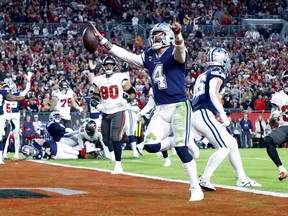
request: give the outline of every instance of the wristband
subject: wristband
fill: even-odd
[[[105,38],[103,38],[100,42],[101,45],[103,45],[107,42],[109,41]]]
[[[180,33],[176,35],[175,36],[175,40],[179,41],[182,40],[183,40],[182,34]]]

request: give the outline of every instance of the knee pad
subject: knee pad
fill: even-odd
[[[154,153],[159,152],[159,151],[161,148],[161,144],[159,143],[157,144],[147,144],[143,146],[145,146],[145,150],[150,153]]]
[[[183,163],[187,163],[189,162],[193,159],[191,154],[189,153],[188,148],[187,146],[176,147],[175,145],[175,149],[177,153],[177,154],[182,162]]]

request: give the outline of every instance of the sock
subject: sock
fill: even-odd
[[[121,161],[122,149],[120,143],[120,141],[113,141],[113,144],[115,156],[115,160],[117,161]]]
[[[194,159],[189,162],[187,163],[182,163],[182,165],[188,177],[190,184],[190,189],[200,188],[198,187],[200,187],[198,181],[197,168],[195,160]]]
[[[166,158],[164,159],[168,158],[168,151],[166,150],[167,151],[162,151],[163,158]]]
[[[222,162],[228,154],[230,150],[231,149],[225,148],[221,148],[219,149],[211,155],[206,166],[203,175],[202,173],[202,178],[206,181],[210,181],[210,179],[216,169]]]
[[[238,179],[243,181],[245,180],[247,176],[246,176],[242,162],[242,161],[238,147],[238,145],[236,142],[231,145],[233,145],[231,150],[228,156],[230,162],[236,173]]]

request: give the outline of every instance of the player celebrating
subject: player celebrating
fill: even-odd
[[[134,54],[110,42],[100,34],[98,30],[93,25],[95,35],[103,46],[111,53],[125,61],[136,66],[142,67],[147,69],[150,76],[156,105],[156,110],[147,128],[144,142],[146,151],[153,153],[169,149],[174,146],[181,161],[185,171],[190,181],[191,196],[190,201],[198,201],[203,199],[204,195],[198,183],[196,164],[188,150],[188,146],[190,130],[191,105],[186,95],[185,88],[185,71],[188,53],[184,44],[184,40],[181,33],[182,27],[176,20],[176,16],[174,16],[172,26],[166,23],[160,23],[155,25],[150,32],[149,40],[153,46],[139,55]],[[172,146],[168,146],[162,145],[161,141],[169,136],[173,132],[175,139]]]
[[[81,112],[84,111],[82,107],[78,105],[74,98],[74,94],[73,90],[69,87],[69,84],[67,80],[63,79],[59,81],[59,89],[52,92],[52,99],[51,106],[52,110],[57,111],[61,114],[61,118],[65,127],[72,128],[71,119],[71,106],[72,106]]]
[[[129,99],[132,100],[135,98],[135,90],[132,86],[126,73],[116,73],[116,60],[112,56],[108,56],[103,59],[103,67],[105,74],[98,76],[94,77],[93,83],[95,87],[94,92],[94,100],[91,101],[91,105],[95,107],[102,112],[102,120],[101,129],[105,145],[112,145],[114,149],[115,159],[116,160],[114,170],[111,174],[119,174],[123,173],[123,168],[121,162],[122,148],[120,142],[123,130],[125,119],[125,113],[127,102],[127,100],[123,98],[123,93],[125,92],[129,95]]]
[[[193,105],[192,124],[197,133],[207,138],[212,145],[218,150],[210,156],[208,163],[200,180],[200,184],[204,189],[215,191],[214,185],[210,183],[210,178],[216,169],[227,156],[237,175],[238,180],[236,185],[240,187],[253,186],[263,186],[246,176],[242,163],[236,139],[231,135],[230,135],[226,129],[230,122],[221,103],[220,93],[223,89],[225,85],[225,80],[229,73],[231,66],[231,61],[228,52],[222,48],[217,47],[210,50],[207,55],[209,70],[199,76],[196,81],[194,88],[192,104]],[[219,115],[220,116],[222,123],[218,122],[215,118]]]
[[[20,143],[20,132],[21,134],[20,125],[20,112],[21,102],[19,101],[9,101],[5,100],[4,113],[4,115],[6,120],[10,121],[12,127],[12,131],[14,138],[14,144],[15,148],[14,159],[17,160],[19,159]],[[26,83],[25,89],[21,92],[18,91],[17,88],[16,84],[11,79],[7,84],[11,90],[11,94],[15,96],[26,95],[30,90],[31,84],[31,80],[33,73],[29,71],[25,77],[27,82]],[[4,158],[7,158],[7,154],[8,148],[9,139],[7,139],[4,150]]]
[[[273,106],[272,111],[270,117],[270,121],[279,122],[279,127],[275,128],[269,133],[265,136],[264,141],[266,148],[267,153],[271,159],[278,168],[279,170],[279,174],[278,179],[281,181],[287,177],[287,169],[283,166],[276,148],[276,146],[281,145],[288,141],[288,117],[287,119],[288,105],[288,70],[285,70],[282,74],[281,79],[282,85],[282,90],[272,95],[271,102]]]
[[[4,115],[4,102],[5,100],[12,101],[21,101],[25,99],[25,98],[29,98],[33,95],[27,92],[23,92],[19,95],[21,96],[15,96],[5,89],[1,88],[3,89],[0,89],[0,120],[1,124],[0,125],[0,164],[5,164],[3,161],[3,154],[4,146],[3,139],[3,135],[5,124],[4,125],[5,120]]]

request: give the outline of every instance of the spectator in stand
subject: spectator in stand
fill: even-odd
[[[36,115],[34,115],[34,119],[33,124],[35,135],[36,137],[41,138],[42,130],[42,123],[39,119],[39,117],[36,113]]]
[[[266,132],[265,131],[266,125],[265,121],[262,116],[261,114],[260,114],[255,122],[255,138],[257,139],[259,147],[262,148],[264,148],[265,147],[264,142],[264,137],[266,136]]]
[[[267,111],[271,111],[272,105],[270,99],[267,95],[264,96],[265,110]]]
[[[251,148],[252,146],[252,140],[253,128],[251,120],[248,118],[248,114],[245,113],[243,118],[240,120],[241,132],[241,140],[242,148]]]
[[[50,102],[51,104],[50,100],[50,96],[49,93],[45,93],[44,97],[42,101],[42,106],[41,111],[44,112],[50,112]]]
[[[254,109],[258,111],[264,111],[266,109],[265,102],[263,99],[262,95],[260,95],[262,94],[258,95],[258,99],[254,101]]]
[[[34,128],[33,124],[31,120],[31,116],[29,115],[27,115],[26,118],[27,119],[23,122],[21,127],[22,131],[22,137],[23,139],[22,146],[25,145],[29,145],[31,141],[34,137]]]
[[[34,97],[30,99],[29,102],[28,107],[28,111],[33,112],[37,112],[38,113],[39,112],[39,108],[37,104],[36,100]]]

